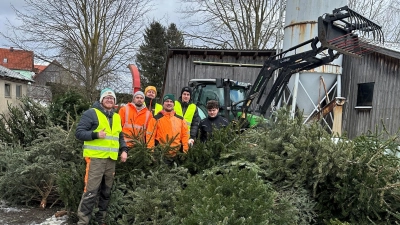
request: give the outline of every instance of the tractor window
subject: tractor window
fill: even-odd
[[[232,88],[230,91],[230,95],[231,101],[232,103],[236,103],[241,101],[245,99],[246,89],[244,88]],[[240,109],[243,104],[243,102],[240,103],[236,105],[237,108]]]

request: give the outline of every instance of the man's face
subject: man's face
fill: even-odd
[[[156,96],[156,94],[154,90],[148,90],[146,93],[146,97],[151,98],[149,99],[154,99]]]
[[[189,102],[190,100],[190,93],[186,91],[183,92],[181,97],[183,102]]]
[[[211,108],[213,109],[207,109],[208,113],[208,116],[212,118],[216,117],[219,111],[219,109],[215,108]]]
[[[164,101],[163,105],[163,109],[167,112],[171,112],[173,110],[174,106],[174,102],[172,100],[168,99]]]
[[[142,107],[144,101],[144,97],[141,95],[136,95],[133,100],[133,103],[138,107]]]
[[[101,103],[104,109],[109,110],[110,110],[114,107],[115,103],[115,100],[113,96],[109,95],[103,98]]]

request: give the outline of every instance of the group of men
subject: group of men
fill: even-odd
[[[191,102],[192,92],[189,86],[182,88],[180,97],[175,100],[174,94],[167,94],[163,96],[161,105],[155,102],[157,91],[154,86],[147,86],[144,92],[138,91],[133,94],[132,102],[120,108],[119,113],[115,112],[116,98],[115,92],[108,88],[101,90],[99,102],[95,102],[92,108],[84,112],[78,124],[76,131],[76,139],[84,141],[83,153],[86,163],[86,172],[84,180],[84,191],[78,209],[78,225],[88,224],[96,202],[99,209],[95,216],[97,222],[101,225],[105,224],[105,218],[114,178],[116,162],[119,154],[121,162],[126,162],[129,152],[137,141],[146,141],[148,148],[152,151],[156,145],[167,146],[169,150],[165,158],[164,163],[173,164],[179,150],[186,154],[194,143],[199,133],[200,141],[205,142],[212,133],[213,127],[224,127],[228,125],[228,119],[218,115],[219,109],[219,102],[211,99],[207,104],[208,117],[200,121],[197,106]]]

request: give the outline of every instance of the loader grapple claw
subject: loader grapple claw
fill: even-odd
[[[384,40],[384,36],[381,27],[375,23],[356,12],[345,6],[340,8],[333,10],[332,14],[326,14],[318,18],[318,38],[323,46],[337,51],[346,55],[358,57],[371,53],[377,44],[383,44]]]

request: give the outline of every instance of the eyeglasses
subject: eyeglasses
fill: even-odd
[[[114,100],[114,97],[105,97],[102,99],[109,100]]]

